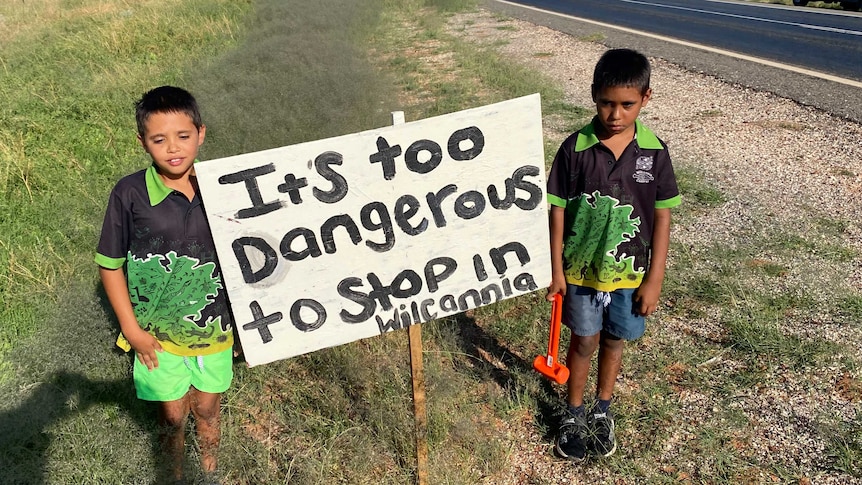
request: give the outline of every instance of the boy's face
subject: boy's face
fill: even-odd
[[[649,87],[644,94],[638,88],[617,86],[618,87],[607,87],[593,93],[593,99],[596,104],[597,114],[607,136],[628,135],[634,136],[635,122],[641,109],[648,104],[652,91]]]
[[[185,177],[193,172],[193,164],[198,154],[198,150],[205,138],[205,126],[201,126],[199,131],[188,114],[176,112],[160,112],[151,114],[145,123],[144,136],[138,138],[145,151],[151,156],[160,174],[165,178],[177,179]]]

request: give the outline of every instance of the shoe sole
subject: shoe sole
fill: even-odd
[[[568,460],[575,463],[583,463],[586,459],[586,454],[584,457],[580,458],[568,455],[559,447],[559,444],[555,444],[555,451],[558,457]]]
[[[613,446],[611,450],[605,453],[601,453],[596,449],[595,448],[591,450],[595,456],[598,456],[606,458],[612,456],[615,452],[617,448],[617,444],[614,440]]]

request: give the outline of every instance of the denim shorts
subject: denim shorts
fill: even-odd
[[[635,304],[632,299],[636,289],[620,289],[607,293],[598,291],[594,289],[575,285],[568,285],[563,307],[562,323],[571,329],[574,334],[580,336],[590,336],[595,335],[604,330],[612,335],[625,340],[634,340],[642,336],[645,331],[645,318],[636,311]],[[605,303],[608,296],[610,297],[609,303]]]

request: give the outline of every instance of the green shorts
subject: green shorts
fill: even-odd
[[[233,374],[233,354],[231,348],[215,354],[196,357],[185,357],[172,354],[166,351],[157,353],[158,367],[151,371],[134,356],[133,376],[137,397],[142,400],[166,402],[180,399],[193,387],[199,391],[216,394],[226,391],[232,382]]]

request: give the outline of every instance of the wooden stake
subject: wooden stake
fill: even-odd
[[[424,485],[428,484],[428,467],[427,422],[422,354],[421,325],[411,325],[408,329],[409,344],[413,394],[416,450],[417,468],[417,485]]]
[[[428,485],[428,466],[427,423],[424,374],[423,369],[423,354],[421,326],[417,324],[408,327],[408,337],[414,410],[414,428],[416,451],[416,485]],[[404,112],[400,111],[391,112],[393,126],[405,123]]]

